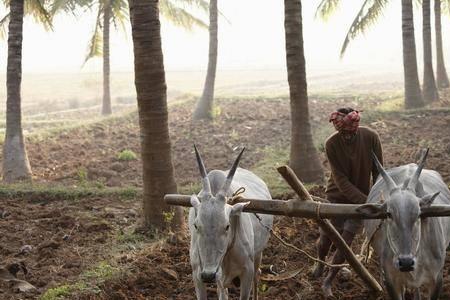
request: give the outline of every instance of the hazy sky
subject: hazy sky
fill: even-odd
[[[344,59],[339,60],[339,50],[347,29],[357,12],[362,1],[352,0],[344,0],[340,11],[326,23],[314,17],[315,9],[320,0],[303,0],[304,37],[307,65],[309,71],[328,69],[342,69],[358,67],[374,69],[389,68],[399,72],[402,66],[401,51],[401,20],[400,1],[391,1],[379,23],[364,36],[359,38],[351,44]],[[227,23],[222,17],[219,26],[219,69],[278,69],[285,68],[283,0],[219,0],[219,8],[231,23]],[[83,60],[95,20],[95,13],[85,15],[77,20],[70,16],[59,16],[55,19],[53,32],[46,32],[29,18],[25,21],[24,34],[23,67],[25,72],[62,72],[101,71],[101,59],[94,59],[81,70]],[[197,29],[192,33],[174,27],[163,20],[162,29],[163,46],[166,70],[201,70],[206,69],[208,45],[208,34],[206,30]],[[113,32],[111,44],[111,62],[113,71],[133,71],[132,41],[129,27],[127,33]],[[422,56],[421,13],[416,7],[416,40],[418,51],[418,59]],[[6,41],[0,41],[0,68],[5,71],[7,52]],[[444,36],[444,48],[449,49],[449,40],[447,36],[449,25],[448,18],[443,19]],[[445,59],[450,64],[450,54]]]

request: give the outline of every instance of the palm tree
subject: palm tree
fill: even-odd
[[[9,19],[8,30],[8,47],[7,70],[7,89],[6,128],[5,139],[3,149],[3,180],[9,183],[24,180],[31,180],[31,169],[26,150],[22,127],[21,116],[21,90],[22,68],[22,55],[23,23],[24,15],[30,14],[47,28],[51,28],[51,19],[49,14],[43,4],[38,0],[12,0],[8,2],[9,6],[9,13],[1,20],[4,25]]]
[[[291,118],[291,135],[290,166],[299,177],[302,180],[306,182],[316,182],[323,180],[323,169],[316,150],[313,143],[309,115],[304,50],[303,43],[302,20],[302,11],[301,0],[285,0],[285,33],[288,80],[290,92]]]
[[[449,81],[446,70],[444,61],[442,43],[441,17],[441,0],[435,0],[434,3],[435,25],[436,47],[436,64],[437,62],[436,70],[436,80],[438,88],[442,89],[443,88],[447,88],[450,86]]]
[[[143,166],[144,198],[144,212],[146,225],[153,226],[157,228],[165,227],[165,212],[170,211],[168,206],[163,203],[163,196],[168,193],[174,193],[178,190],[175,181],[171,153],[171,144],[169,136],[168,120],[167,97],[160,28],[158,0],[130,0],[129,3],[134,51],[135,84],[136,88],[141,136],[141,147]],[[181,213],[179,220],[181,222]]]
[[[414,32],[412,0],[402,0],[402,31],[403,53],[403,58],[405,94],[405,108],[416,108],[424,105],[419,82],[417,68],[416,50]],[[374,24],[383,11],[389,0],[365,0],[347,33],[341,51],[341,56],[343,56],[350,41],[360,34],[365,32],[370,26]],[[340,3],[340,0],[322,0],[317,9],[317,14],[325,19],[334,12]]]
[[[110,26],[111,22],[116,26],[116,30],[119,24],[125,32],[125,22],[128,18],[128,4],[126,0],[99,0],[88,4],[89,6],[96,5],[98,7],[96,24],[88,48],[87,56],[85,58],[85,63],[92,58],[101,56],[103,59],[103,90],[102,115],[108,115],[112,113],[111,105],[110,86]],[[164,0],[160,2],[160,11],[161,15],[174,24],[190,31],[195,26],[206,28],[207,26],[203,21],[189,12],[189,9],[196,8],[203,10],[207,10],[208,4],[203,0]]]
[[[119,24],[124,30],[125,26],[125,22],[128,18],[128,6],[126,0],[100,0],[95,4],[98,6],[97,17],[94,30],[90,40],[86,57],[83,66],[89,59],[101,56],[103,60],[103,96],[101,113],[104,115],[110,115],[112,112],[111,104],[110,81],[110,25],[112,21],[115,24],[117,29]],[[87,5],[94,5],[95,2],[92,2]]]
[[[195,120],[204,119],[213,119],[213,113],[214,91],[216,73],[218,50],[218,13],[217,0],[210,0],[209,7],[210,18],[209,29],[209,51],[207,73],[203,91],[202,95],[197,104],[194,112],[193,117]]]
[[[433,71],[432,53],[431,30],[430,4],[430,0],[422,0],[423,27],[423,46],[424,66],[423,89],[423,98],[425,102],[429,103],[435,101],[439,98]]]
[[[405,93],[405,108],[416,108],[424,106],[424,104],[422,96],[418,77],[416,53],[416,49],[414,32],[413,9],[412,0],[402,0],[402,31],[403,53],[404,79]]]

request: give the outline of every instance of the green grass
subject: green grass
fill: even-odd
[[[395,98],[383,101],[381,104],[376,107],[376,110],[383,112],[399,111],[404,109],[404,98],[402,97],[398,97],[396,98]]]
[[[8,198],[27,199],[34,202],[49,201],[76,200],[84,198],[101,197],[116,197],[122,200],[133,200],[142,196],[142,189],[134,187],[108,188],[88,187],[89,186],[72,187],[68,188],[63,186],[51,186],[20,183],[22,184],[6,185],[0,185],[0,199]]]
[[[130,161],[138,159],[136,153],[131,150],[126,149],[126,150],[121,151],[117,156],[117,159],[121,161]]]
[[[196,194],[202,189],[200,181],[195,183],[190,183],[187,185],[182,186],[178,187],[178,191],[180,194],[184,194],[189,195]]]
[[[95,293],[99,293],[101,291],[99,287],[101,285],[106,281],[114,277],[119,275],[121,271],[118,267],[112,265],[105,261],[104,260],[91,269],[86,271],[80,275],[78,280],[74,283],[70,284],[63,284],[63,285],[48,289],[38,300],[61,300],[74,294],[78,294],[81,292],[86,291]]]
[[[287,164],[289,157],[289,147],[277,146],[279,147],[267,147],[262,150],[264,157],[253,167],[252,171],[261,178],[268,186],[271,193],[273,197],[277,197],[284,194],[288,192],[293,192],[275,168]]]
[[[83,277],[91,282],[92,281],[96,281],[97,283],[106,281],[106,280],[111,278],[120,271],[119,270],[118,268],[111,265],[107,262],[106,261],[102,261],[96,266],[92,269],[85,272],[82,276]]]
[[[73,286],[69,285],[62,285],[57,287],[49,289],[38,299],[43,300],[55,300],[64,299],[65,297],[70,295],[73,289]]]

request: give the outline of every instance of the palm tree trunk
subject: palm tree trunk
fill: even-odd
[[[207,73],[204,87],[202,95],[198,102],[193,116],[195,120],[204,119],[213,119],[213,113],[214,91],[216,73],[218,50],[218,13],[217,0],[210,0],[210,5],[209,10],[210,14],[209,35],[209,53]]]
[[[432,57],[431,27],[430,0],[423,0],[422,3],[423,25],[423,43],[424,51],[423,49],[424,65],[423,90],[423,98],[426,103],[430,103],[434,101],[437,101],[439,97],[434,76]]]
[[[438,88],[442,89],[443,88],[447,88],[450,86],[449,81],[446,70],[445,65],[443,54],[442,41],[441,18],[441,0],[435,0],[434,4],[435,22],[436,47],[436,56],[437,67],[436,65],[437,70],[436,79]]]
[[[404,80],[405,92],[405,108],[415,108],[424,106],[419,84],[417,66],[416,49],[414,31],[413,13],[412,0],[402,0],[402,29],[403,51]]]
[[[107,0],[104,5],[103,26],[103,91],[102,114],[105,115],[110,115],[112,112],[111,106],[110,85],[110,30],[111,8],[111,2]]]
[[[309,115],[304,51],[303,44],[302,21],[302,8],[300,0],[285,0],[285,29],[286,51],[288,78],[290,93],[291,117],[291,141],[290,160],[289,164],[300,179],[305,182],[316,182],[323,180],[323,169],[316,150],[313,143]]]
[[[170,212],[170,208],[163,201],[164,194],[174,193],[178,190],[175,181],[171,153],[171,144],[169,136],[167,98],[167,91],[161,44],[161,39],[158,0],[129,0],[130,14],[134,52],[135,83],[137,95],[141,141],[141,147],[143,167],[144,197],[143,202],[144,210],[145,224],[152,227],[163,228],[167,225],[166,212]],[[181,226],[184,220],[181,207],[175,217],[175,223]]]
[[[24,5],[24,0],[10,0],[10,22],[8,28],[8,49],[7,72],[7,101],[6,124],[6,135],[3,150],[3,180],[8,183],[23,180],[31,180],[31,170],[26,151],[25,146],[21,123],[21,104],[22,54],[23,27]]]

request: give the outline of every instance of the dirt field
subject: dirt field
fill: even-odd
[[[3,266],[13,263],[23,263],[28,271],[28,275],[18,274],[37,287],[38,292],[27,295],[14,293],[8,284],[0,282],[0,299],[34,299],[50,287],[55,294],[46,294],[46,300],[64,297],[72,299],[194,299],[194,291],[190,276],[188,253],[189,242],[187,237],[177,241],[164,237],[150,237],[133,231],[138,224],[140,209],[140,199],[126,200],[115,197],[103,198],[94,197],[75,200],[59,201],[8,198],[0,199],[0,250]],[[191,144],[195,141],[201,149],[208,169],[228,167],[232,160],[234,147],[244,146],[248,148],[241,166],[252,169],[264,158],[266,146],[283,149],[288,146],[290,120],[288,99],[280,99],[228,100],[219,101],[220,110],[217,119],[211,124],[203,122],[193,124],[190,119],[191,104],[172,106],[170,110],[170,126],[173,145],[174,166],[179,187],[197,183],[199,179]],[[123,118],[112,118],[102,123],[70,130],[55,135],[29,138],[27,147],[36,182],[76,186],[88,183],[100,186],[142,186],[139,153],[139,135],[136,114],[130,114]],[[429,146],[431,150],[427,166],[440,172],[447,183],[450,183],[450,137],[446,131],[450,125],[449,110],[424,110],[417,114],[400,112],[373,113],[368,111],[382,100],[375,97],[356,103],[353,97],[332,100],[311,99],[311,115],[318,146],[330,130],[326,130],[328,113],[337,107],[345,104],[366,110],[363,114],[363,123],[376,129],[380,134],[384,148],[386,166],[393,166],[416,161],[416,153],[422,147]],[[307,274],[312,262],[300,254],[293,252],[272,240],[264,255],[263,265],[273,265],[279,270],[301,270],[296,277],[283,281],[262,283],[260,288],[262,299],[321,299],[320,281],[311,279]],[[276,231],[290,242],[313,253],[318,231],[313,221],[276,218]],[[353,275],[350,279],[339,277],[334,288],[335,294],[339,299],[365,299],[369,296],[363,283]],[[137,154],[137,159],[126,161],[119,158],[119,152],[130,149]],[[450,281],[447,267],[444,275],[445,279],[443,299],[450,299]],[[368,268],[378,277],[376,264],[372,262]],[[312,192],[317,195],[323,195],[323,187],[316,187]],[[275,163],[285,163],[286,157],[280,157]],[[354,246],[359,251],[360,240]]]

